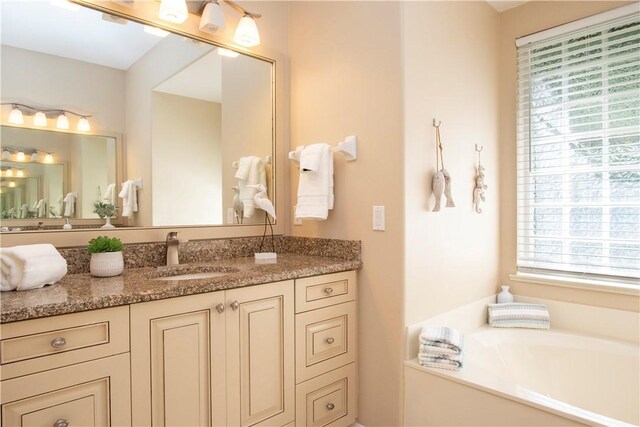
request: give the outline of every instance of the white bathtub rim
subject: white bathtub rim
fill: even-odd
[[[473,388],[545,411],[564,418],[594,426],[617,427],[637,427],[631,424],[583,409],[540,394],[533,391],[499,379],[489,386],[464,379],[463,375],[464,371],[454,371],[425,367],[419,364],[418,359],[416,358],[404,362],[405,367],[443,378]]]

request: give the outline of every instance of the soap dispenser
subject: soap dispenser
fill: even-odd
[[[497,295],[497,303],[501,304],[504,303],[510,303],[514,302],[514,298],[513,294],[511,294],[509,290],[509,286],[501,286],[502,291]]]
[[[65,218],[65,223],[62,228],[64,229],[62,230],[70,230],[72,229],[72,225],[69,223],[69,219],[67,218]]]

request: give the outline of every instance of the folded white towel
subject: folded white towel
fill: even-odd
[[[244,218],[251,218],[255,211],[255,207],[254,197],[258,190],[248,186],[261,184],[267,189],[266,171],[264,159],[254,156],[242,157],[239,162],[238,172],[235,175],[238,179],[239,197],[244,206]],[[245,178],[238,178],[243,175]],[[241,169],[246,169],[246,172]]]
[[[64,212],[63,216],[66,217],[73,217],[75,213],[75,206],[76,202],[77,194],[76,192],[69,192],[65,197],[63,200],[64,204]]]
[[[463,353],[454,356],[444,355],[428,354],[418,353],[418,360],[421,366],[452,370],[460,370],[463,366]]]
[[[297,194],[298,198],[295,215],[297,219],[325,220],[328,216],[328,211],[333,208],[333,154],[329,145],[325,144],[314,144],[304,147],[300,154],[300,176]]]
[[[138,211],[137,195],[138,185],[137,181],[129,180],[122,184],[121,190],[118,196],[123,199],[122,208],[122,217],[131,217],[133,213]]]
[[[455,329],[442,326],[431,326],[430,325],[423,327],[419,337],[420,347],[420,352],[426,353],[427,352],[449,355],[457,355],[461,353],[463,345],[463,335]]]
[[[112,183],[107,186],[103,199],[104,201],[113,205],[117,204],[116,203],[116,196],[115,183]]]
[[[550,317],[546,306],[541,304],[515,303],[502,303],[500,304],[488,304],[488,319],[489,325],[493,327],[514,328],[550,329]]]
[[[0,249],[0,290],[5,291],[16,290],[26,290],[40,288],[47,284],[54,284],[67,274],[67,262],[51,244],[39,244],[37,245],[24,245]]]

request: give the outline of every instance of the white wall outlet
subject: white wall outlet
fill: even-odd
[[[378,231],[385,231],[385,206],[373,206],[373,230]]]
[[[297,206],[298,205],[294,205],[293,210],[293,216],[294,220],[293,224],[297,226],[301,226],[302,224],[302,219],[298,218],[296,218],[295,214]]]

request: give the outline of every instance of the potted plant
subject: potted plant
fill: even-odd
[[[123,245],[119,238],[110,238],[106,236],[100,236],[89,241],[88,250],[91,254],[90,271],[93,276],[100,277],[107,277],[116,276],[122,273],[124,268],[123,255],[122,256]]]
[[[94,204],[94,213],[98,214],[101,219],[106,219],[106,223],[101,227],[106,229],[115,228],[111,223],[111,218],[115,215],[117,211],[117,207],[113,204],[100,201],[96,201]]]

